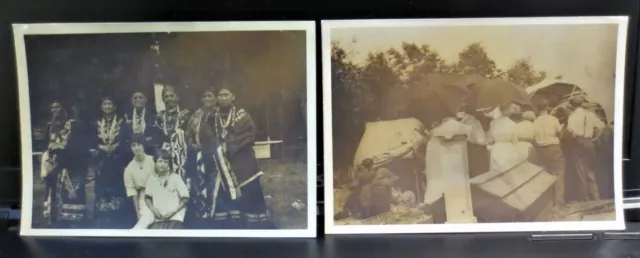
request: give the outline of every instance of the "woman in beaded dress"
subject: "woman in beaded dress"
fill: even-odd
[[[129,229],[135,224],[136,220],[133,205],[127,197],[126,191],[123,182],[124,170],[127,163],[124,153],[129,153],[123,149],[128,147],[124,138],[123,127],[123,119],[115,113],[116,107],[112,98],[106,97],[102,99],[101,105],[102,115],[95,123],[96,140],[90,152],[95,158],[95,165],[97,166],[95,184],[95,208],[94,212],[97,225],[97,228],[114,229]]]
[[[157,146],[157,140],[159,132],[155,126],[155,122],[156,116],[152,109],[147,107],[147,97],[140,91],[135,91],[131,98],[132,109],[124,114],[124,128],[126,129],[127,141],[131,141],[134,137],[137,138],[139,134],[141,140],[142,138],[145,153],[151,155],[155,154]],[[130,153],[130,158],[133,159],[133,153]]]
[[[263,174],[258,164],[253,147],[255,140],[256,129],[252,117],[243,109],[235,106],[235,96],[229,87],[218,88],[217,95],[218,107],[212,118],[206,121],[214,130],[216,146],[213,160],[216,167],[216,172],[214,184],[212,211],[215,224],[228,228],[265,229],[275,229],[275,225],[271,222],[267,209],[260,178]]]
[[[188,205],[187,214],[185,221],[185,226],[189,228],[208,228],[215,227],[211,219],[212,197],[214,182],[214,176],[216,172],[214,164],[213,156],[215,148],[218,144],[212,128],[208,122],[213,119],[215,111],[216,99],[216,91],[212,88],[206,88],[202,94],[202,102],[203,106],[194,112],[188,124],[186,134],[186,139],[189,145],[188,157],[187,182],[191,197]]]
[[[161,148],[169,151],[172,157],[171,162],[171,172],[176,173],[186,182],[187,148],[187,143],[185,137],[185,129],[190,116],[189,110],[179,107],[179,97],[174,86],[166,85],[162,91],[162,98],[165,105],[165,110],[159,112],[156,117],[156,126],[160,132]]]
[[[47,125],[48,145],[43,155],[42,168],[42,176],[46,183],[45,208],[51,226],[57,228],[71,228],[81,226],[86,218],[86,208],[85,185],[88,166],[86,162],[87,158],[82,155],[86,153],[84,144],[82,127],[75,119],[70,119],[59,101],[53,101],[51,107],[52,118]]]
[[[44,130],[46,142],[46,148],[41,157],[40,168],[40,175],[45,184],[44,208],[43,212],[44,217],[48,219],[48,224],[56,224],[56,218],[58,217],[56,207],[51,205],[56,195],[56,183],[58,179],[58,173],[54,173],[59,170],[55,159],[57,151],[63,149],[65,145],[61,144],[62,140],[61,132],[64,128],[65,123],[68,121],[68,115],[63,109],[60,101],[55,100],[51,102],[50,113],[50,117]]]

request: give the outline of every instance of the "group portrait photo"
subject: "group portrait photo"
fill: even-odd
[[[19,81],[23,171],[23,235],[115,236],[315,237],[316,224],[315,104],[309,94],[315,94],[315,73],[314,26],[312,22],[213,22],[209,23],[55,24],[14,25]]]
[[[547,17],[542,18],[504,18],[342,21],[325,21],[322,25],[324,97],[325,194],[326,232],[338,234],[365,233],[416,233],[599,230],[624,229],[624,215],[622,211],[622,131],[627,17]]]

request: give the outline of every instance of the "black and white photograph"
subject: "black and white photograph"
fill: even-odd
[[[627,17],[545,17],[541,18],[505,18],[323,21],[322,26],[325,189],[325,230],[327,234],[345,234],[568,231],[585,230],[619,230],[625,228],[622,201],[622,133]]]
[[[315,26],[313,22],[200,22],[164,23],[52,24],[15,24],[14,31],[18,69],[23,175],[22,235],[78,236],[239,237],[316,237],[316,223]]]

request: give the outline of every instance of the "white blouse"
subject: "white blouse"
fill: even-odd
[[[142,191],[146,187],[147,181],[150,175],[154,173],[155,164],[151,155],[147,155],[142,162],[138,162],[134,158],[125,169],[124,174],[124,183],[126,191],[128,198],[139,194],[139,191]],[[144,204],[144,194],[140,192],[141,199]]]

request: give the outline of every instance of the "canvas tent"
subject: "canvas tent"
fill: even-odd
[[[394,189],[401,192],[409,191],[416,195],[417,201],[420,201],[424,190],[426,180],[424,172],[425,164],[424,160],[425,138],[423,134],[425,128],[421,122],[414,118],[408,118],[395,120],[371,122],[365,125],[365,130],[355,154],[354,162],[355,166],[361,164],[363,160],[369,158],[374,161],[374,168],[384,167],[396,174],[399,178],[393,185]]]
[[[424,144],[424,137],[422,133],[425,129],[423,124],[416,119],[412,118],[393,120],[372,122],[365,124],[365,130],[355,154],[354,163],[356,165],[360,164],[365,159],[369,158],[373,160],[376,167],[383,165],[395,159],[410,158],[414,156],[415,152],[420,146]]]

